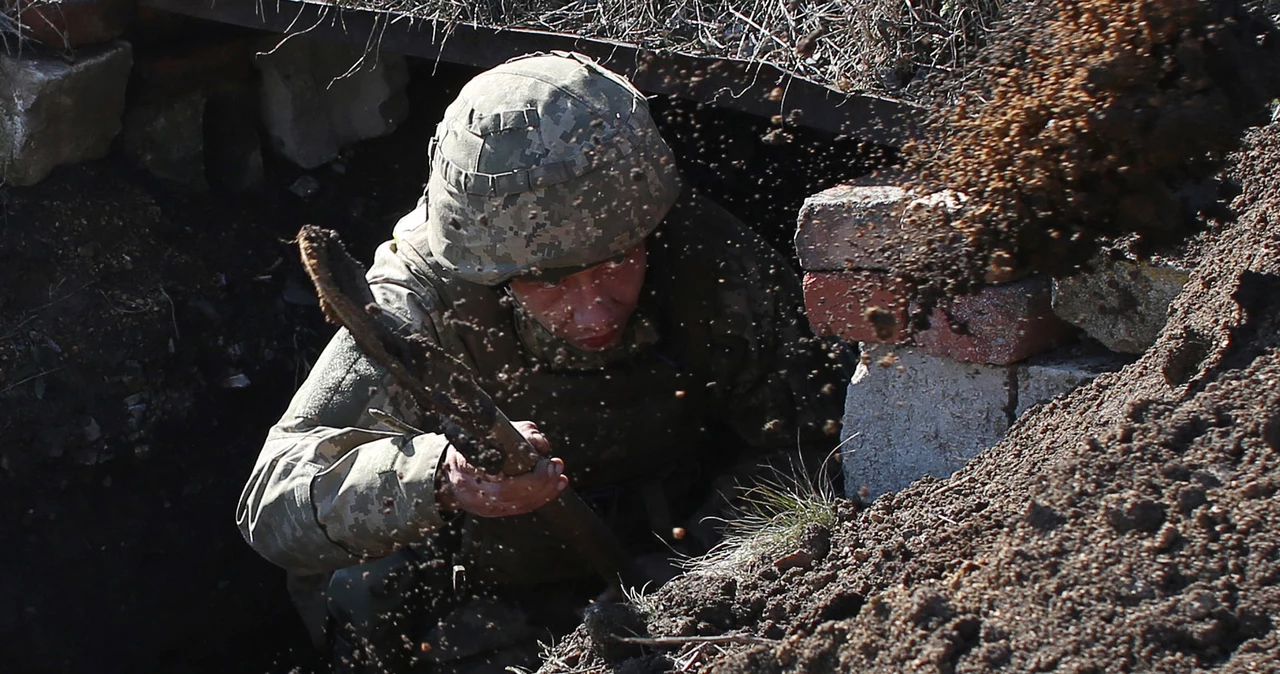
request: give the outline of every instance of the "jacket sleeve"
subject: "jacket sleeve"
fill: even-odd
[[[384,556],[444,524],[436,503],[436,474],[448,444],[444,436],[434,433],[408,434],[394,430],[379,430],[368,409],[380,409],[400,419],[412,419],[413,407],[408,395],[392,382],[384,370],[364,357],[349,334],[341,329],[332,339],[278,423],[270,430],[237,506],[237,523],[246,541],[266,559],[299,575],[324,573]],[[425,317],[431,303],[412,290],[393,284],[373,284],[380,305],[408,313],[407,328],[433,334]]]

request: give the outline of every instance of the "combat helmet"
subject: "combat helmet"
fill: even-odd
[[[610,259],[636,245],[658,226],[679,195],[680,181],[672,153],[654,126],[645,98],[626,79],[578,53],[554,52],[518,58],[478,75],[467,84],[447,110],[432,139],[429,154],[430,172],[423,204],[396,226],[396,241],[434,259],[466,281],[493,286],[520,275],[565,273]]]

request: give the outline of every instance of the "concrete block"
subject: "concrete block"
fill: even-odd
[[[842,459],[848,496],[864,494],[870,498],[902,489],[923,476],[948,477],[984,449],[998,443],[1019,416],[1037,404],[1044,403],[1124,364],[1124,359],[1111,356],[1044,358],[1034,362],[1005,366],[967,363],[931,355],[917,348],[864,343],[862,360],[848,387],[842,435]]]
[[[58,57],[27,52],[20,56],[0,55],[0,180],[17,185],[31,185],[45,178],[55,166],[101,158],[108,154],[113,139],[120,130],[127,83],[132,62],[132,50],[128,43],[118,41],[78,51],[74,62]]]
[[[1135,354],[1142,353],[1152,345],[1165,324],[1170,303],[1180,293],[1188,278],[1188,271],[1173,266],[1125,261],[1101,261],[1096,264],[1093,271],[1054,281],[1052,295],[1052,308],[1060,317],[1077,326],[1112,351]]]
[[[28,3],[18,16],[25,35],[53,48],[76,49],[109,41],[121,36],[128,27],[136,12],[136,0],[60,0],[56,2]]]
[[[935,357],[910,347],[864,346],[864,357],[848,387],[842,439],[842,459],[846,489],[852,497],[865,488],[869,498],[901,489],[927,474],[945,479],[983,449],[999,441],[1011,423],[1014,372],[1012,367],[962,363],[951,359]]]
[[[336,158],[343,147],[357,141],[382,136],[393,132],[408,114],[408,104],[404,89],[408,79],[407,64],[402,56],[388,53],[365,53],[359,48],[323,42],[306,37],[293,37],[278,45],[276,37],[264,45],[255,62],[262,75],[262,112],[272,148],[303,168],[314,168]]]
[[[1051,304],[1051,282],[1045,277],[1033,277],[1018,282],[986,286],[976,294],[957,298],[933,311],[930,329],[915,335],[915,342],[927,353],[963,361],[1003,365],[1013,363],[1050,350],[1073,335],[1075,330],[1053,312]]]
[[[820,336],[837,336],[850,342],[868,342],[899,343],[906,340],[904,330],[907,318],[907,306],[905,290],[902,283],[886,273],[870,271],[852,271],[848,272],[806,272],[803,282],[806,311],[811,327]]]
[[[800,209],[795,243],[802,268],[807,271],[835,271],[855,269],[892,270],[898,267],[900,241],[901,213],[910,199],[903,188],[888,185],[870,186],[840,185],[807,198]]]

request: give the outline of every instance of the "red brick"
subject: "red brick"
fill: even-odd
[[[913,342],[928,354],[967,362],[1007,365],[1048,350],[1075,334],[1076,330],[1052,312],[1049,279],[1037,277],[1013,283],[987,286],[975,295],[955,298],[934,310],[927,330],[911,335],[905,331],[909,307],[904,285],[889,274],[871,271],[809,272],[803,278],[806,310],[813,330],[821,336],[837,336],[848,341],[897,344]],[[878,329],[874,318],[878,313],[882,320]]]
[[[837,336],[847,341],[901,343],[904,339],[907,307],[903,285],[886,273],[870,271],[852,271],[848,272],[807,272],[803,281],[806,310],[812,329],[820,336]]]
[[[30,5],[18,16],[28,36],[54,48],[77,48],[107,42],[123,34],[136,12],[136,0],[60,0],[59,2]]]
[[[136,94],[149,98],[171,98],[199,92],[211,93],[235,89],[253,77],[252,64],[253,49],[251,40],[247,35],[228,38],[178,43],[159,51],[137,53],[131,86]]]
[[[1075,334],[1076,330],[1053,313],[1051,305],[1051,284],[1046,277],[1034,277],[1019,282],[987,286],[977,294],[957,298],[933,311],[930,329],[915,335],[914,340],[926,353],[962,361],[1000,365],[1010,364],[1049,350]]]

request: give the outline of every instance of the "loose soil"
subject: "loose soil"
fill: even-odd
[[[920,191],[948,188],[969,196],[967,207],[947,218],[928,208],[913,212],[914,240],[923,243],[908,257],[903,273],[921,283],[953,293],[969,289],[994,275],[1006,277],[1036,271],[1058,275],[1076,272],[1099,248],[1124,236],[1131,251],[1141,256],[1182,241],[1202,227],[1206,216],[1222,216],[1222,187],[1214,178],[1248,126],[1263,123],[1280,81],[1280,34],[1264,15],[1248,13],[1238,2],[1085,0],[1080,2],[1049,0],[1025,5],[979,59],[980,80],[966,91],[959,105],[942,108],[931,124],[933,138],[914,149]]]

